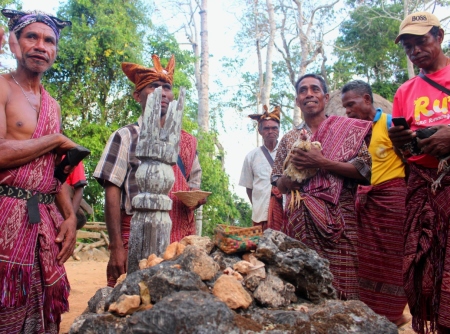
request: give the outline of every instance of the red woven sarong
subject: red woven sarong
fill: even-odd
[[[282,200],[282,195],[278,189],[273,186],[271,191],[271,195],[269,203],[267,228],[270,228],[274,230],[281,231],[285,222],[286,217],[284,212]]]
[[[411,163],[408,181],[406,205],[407,216],[405,227],[405,245],[403,269],[404,277],[404,288],[413,319],[413,329],[420,333],[425,333],[426,320],[430,321],[431,329],[440,332],[450,331],[450,237],[448,239],[450,214],[450,175],[445,176],[435,196],[431,193],[430,184],[438,177],[436,169],[425,169]]]
[[[356,216],[354,210],[354,197],[353,190],[344,187],[344,178],[320,170],[315,176],[306,182],[301,191],[302,200],[300,206],[293,212],[287,212],[288,219],[285,230],[286,234],[303,242],[318,253],[322,257],[328,259],[330,263],[330,269],[334,277],[333,284],[338,293],[338,297],[342,299],[358,299],[357,270],[358,266],[357,251]],[[311,140],[321,142],[323,148],[321,153],[326,157],[334,161],[348,161],[357,156],[366,135],[371,127],[371,123],[342,117],[331,116],[321,124],[318,130]],[[289,194],[286,201],[290,200]]]
[[[173,195],[173,192],[182,191],[189,191],[190,189],[187,181],[177,164],[172,167],[173,169],[175,177],[175,182],[169,196],[173,202],[172,210],[168,213],[172,221],[171,242],[179,241],[186,236],[196,234],[194,211],[191,210],[184,204],[177,197]],[[180,137],[180,143],[179,154],[185,168],[185,172],[188,177],[191,173],[192,167],[196,154],[197,141],[193,136],[182,130]]]
[[[404,223],[406,216],[405,204],[406,192],[406,185],[404,179],[397,178],[375,186],[358,186],[356,209],[358,220],[358,251],[359,265],[358,276],[360,300],[367,304],[372,310],[394,322],[402,316],[406,303],[406,298],[403,287],[402,267],[403,263],[403,245],[404,241],[403,234]]]
[[[57,231],[63,220],[55,204],[38,204],[41,222],[37,224],[30,224],[25,200],[0,195],[0,332],[10,333],[15,331],[11,330],[15,325],[13,317],[7,316],[11,310],[18,309],[30,302],[33,273],[38,263],[42,279],[43,290],[42,307],[43,312],[38,319],[44,320],[43,328],[59,327],[62,313],[68,311],[68,297],[70,288],[64,266],[59,266],[56,259],[62,245],[55,242]],[[8,170],[0,170],[0,179],[2,184],[13,186],[48,194],[58,192],[60,188],[59,182],[54,179],[55,155],[50,152],[37,158],[26,165]],[[41,110],[35,131],[32,136],[33,139],[46,135],[60,132],[59,116],[56,102],[41,86]],[[35,261],[35,250],[39,249],[39,261]],[[23,324],[24,319],[15,319]],[[36,322],[36,328],[41,326]],[[34,311],[39,313],[39,308]]]

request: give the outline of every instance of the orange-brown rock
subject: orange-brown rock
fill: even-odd
[[[217,280],[214,285],[213,290],[213,294],[225,303],[229,308],[233,309],[237,309],[242,308],[247,309],[252,302],[252,298],[249,293],[245,290],[240,282],[235,278],[231,276],[225,275],[221,275]]]
[[[122,316],[128,315],[133,313],[139,308],[141,300],[141,297],[138,295],[132,295],[132,296],[123,294],[125,295],[120,296],[117,302],[111,304],[108,311],[117,315]]]
[[[155,258],[150,262],[148,263],[148,267],[152,267],[164,261],[164,259],[162,258],[157,257]]]
[[[163,255],[163,259],[166,260],[170,260],[175,257],[177,252],[178,242],[173,242],[173,243],[169,245],[166,249],[165,253]]]
[[[149,257],[147,259],[148,263],[149,263],[154,260],[154,259],[158,257],[157,255],[153,253],[154,254],[149,255]]]
[[[139,261],[139,269],[141,270],[147,268],[147,259],[143,259]]]
[[[234,264],[233,268],[236,272],[237,271],[242,274],[248,274],[252,269],[254,267],[250,262],[246,261],[242,260],[244,261],[240,261],[235,264]]]
[[[214,247],[214,243],[212,241],[209,237],[203,237],[195,235],[191,235],[183,238],[180,242],[182,244],[186,246],[191,245],[193,245],[201,248],[205,250],[207,254],[210,254],[211,252]]]
[[[139,285],[140,290],[141,304],[145,306],[151,303],[151,299],[150,292],[147,285],[143,282],[140,282]]]
[[[120,276],[119,277],[116,282],[115,286],[116,286],[122,282],[124,281],[127,276],[126,272],[125,274],[123,274]]]
[[[183,253],[183,252],[186,247],[187,246],[181,243],[178,243],[176,253],[177,256]]]

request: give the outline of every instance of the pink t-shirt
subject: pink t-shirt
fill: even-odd
[[[394,98],[392,116],[395,117],[405,117],[410,127],[413,131],[422,128],[439,125],[446,125],[450,124],[450,115],[449,110],[450,100],[449,96],[426,82],[417,75],[403,84],[397,91]],[[445,87],[450,88],[450,65],[434,73],[426,76]],[[408,159],[408,162],[413,162],[428,168],[436,168],[438,164],[437,159],[429,155],[425,155],[413,156]]]

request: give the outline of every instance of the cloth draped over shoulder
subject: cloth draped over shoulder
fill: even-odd
[[[338,205],[339,200],[344,184],[344,178],[334,174],[329,173],[323,170],[319,170],[317,174],[309,180],[303,185],[301,194],[304,203],[317,227],[319,232],[324,239],[334,243],[338,242],[345,226],[345,221]],[[334,161],[347,162],[357,156],[365,137],[371,129],[371,123],[355,119],[350,119],[337,116],[330,116],[327,120],[322,123],[316,133],[312,136],[311,141],[319,141],[322,145],[322,154],[327,158]]]
[[[59,323],[61,319],[61,313],[68,311],[68,296],[70,288],[64,267],[57,264],[56,257],[60,250],[60,245],[55,243],[57,231],[63,220],[55,204],[38,204],[41,220],[40,224],[30,224],[27,209],[27,204],[26,200],[4,196],[0,196],[0,312],[2,307],[10,308],[25,305],[29,294],[31,278],[34,264],[35,250],[39,249],[39,260],[43,281],[43,287],[44,319],[45,323]],[[37,192],[49,194],[55,194],[60,191],[61,184],[53,177],[55,166],[55,155],[49,152],[20,167],[7,170],[0,170],[0,184],[18,187]],[[59,116],[56,101],[41,87],[41,110],[35,131],[31,138],[35,139],[47,135],[60,132]]]
[[[194,234],[196,233],[194,211],[191,210],[176,197],[172,192],[183,191],[189,191],[190,189],[188,181],[181,170],[178,165],[173,165],[173,169],[175,177],[175,182],[169,196],[173,200],[172,210],[168,212],[172,222],[171,242],[179,241],[186,236]],[[196,156],[197,142],[196,138],[183,130],[181,131],[180,140],[179,155],[184,166],[185,170],[185,175],[189,176]]]

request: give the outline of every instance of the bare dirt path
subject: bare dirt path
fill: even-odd
[[[71,287],[71,292],[69,298],[70,311],[62,315],[62,321],[60,329],[60,333],[68,333],[75,318],[82,314],[87,307],[87,303],[98,289],[106,286],[106,270],[107,262],[91,261],[68,261],[65,265],[68,277]]]
[[[99,288],[106,286],[106,274],[107,256],[105,261],[104,257],[99,261],[90,260],[74,261],[68,261],[65,265],[72,291],[69,298],[70,308],[70,312],[63,314],[60,333],[68,333],[75,318],[81,315],[86,308],[89,300]],[[411,327],[411,321],[409,323],[400,328],[398,332],[400,334],[415,334]],[[404,312],[409,315],[409,310],[407,307]]]

